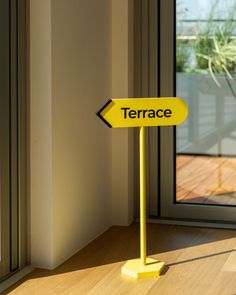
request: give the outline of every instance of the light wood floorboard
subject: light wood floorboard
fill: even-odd
[[[139,224],[134,224],[129,227],[113,227],[75,255],[62,265],[53,271],[37,269],[20,282],[3,294],[42,295],[46,294],[111,295],[129,294],[138,295],[206,295],[236,295],[236,271],[225,271],[226,262],[232,266],[236,265],[235,255],[236,239],[236,232],[232,230],[197,228],[169,225],[149,224],[147,234],[148,255],[166,262],[166,267],[163,273],[159,278],[143,279],[136,280],[121,275],[120,269],[127,259],[139,257]]]

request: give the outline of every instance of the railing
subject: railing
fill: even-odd
[[[222,155],[236,155],[236,80],[230,80],[223,75],[220,75],[216,78],[220,80],[221,88],[217,87],[211,76],[207,74],[183,73],[177,73],[177,88],[176,95],[185,99],[189,107],[189,116],[185,123],[177,127],[177,153],[199,154]]]

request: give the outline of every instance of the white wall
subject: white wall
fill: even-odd
[[[133,97],[133,0],[112,0],[112,97],[117,98],[122,98]],[[122,225],[129,225],[133,220],[133,183],[134,179],[133,172],[133,129],[124,128],[120,129],[113,129],[112,132],[112,220],[113,224]]]
[[[105,0],[59,0],[52,0],[52,66],[53,78],[52,83],[53,101],[52,105],[53,115],[53,181],[53,203],[54,265],[74,253],[86,243],[111,226],[111,137],[111,132],[95,114],[98,109],[111,94],[111,0]]]
[[[115,94],[119,96],[128,96],[130,90],[128,78],[131,82],[129,59],[128,10],[128,0],[30,0],[30,64],[31,138],[30,144],[31,156],[31,263],[37,267],[53,268],[64,261],[113,224],[129,224],[132,220],[132,158],[128,156],[132,151],[132,146],[127,143],[133,136],[126,130],[112,131],[94,114],[108,98]],[[115,28],[118,39],[123,40],[113,54],[116,39],[112,38]],[[112,20],[115,6],[119,14]],[[124,24],[119,28],[123,18]],[[120,83],[111,82],[115,79]],[[120,67],[118,61],[123,62]]]
[[[30,205],[31,245],[31,260],[34,265],[50,268],[52,264],[52,184],[52,110],[51,106],[52,102],[52,83],[51,79],[52,75],[51,68],[51,8],[50,1],[46,0],[31,0],[30,4]]]

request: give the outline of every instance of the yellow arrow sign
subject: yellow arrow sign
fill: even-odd
[[[169,97],[167,98],[143,98],[121,99],[123,98],[109,100],[97,113],[97,114],[108,126],[113,128],[126,127],[156,126],[165,126],[176,125],[180,124],[187,118],[188,112],[188,108],[186,102],[179,98]]]

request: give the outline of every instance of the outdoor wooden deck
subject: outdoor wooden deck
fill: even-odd
[[[236,205],[236,157],[212,157],[188,155],[178,155],[176,160],[177,172],[177,201],[182,202],[196,203],[219,204]]]

